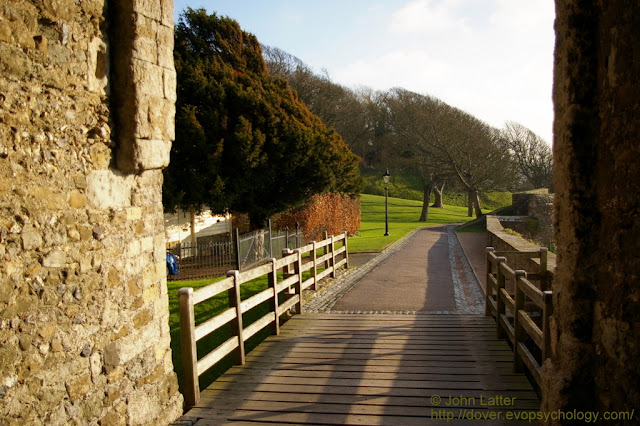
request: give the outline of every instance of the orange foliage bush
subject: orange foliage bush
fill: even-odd
[[[331,235],[337,235],[346,230],[350,236],[360,228],[360,200],[358,196],[351,196],[344,194],[335,194],[327,193],[312,196],[308,203],[302,207],[291,209],[272,218],[272,229],[283,229],[287,226],[291,229],[295,229],[296,222],[298,222],[308,240],[322,241],[324,231]]]

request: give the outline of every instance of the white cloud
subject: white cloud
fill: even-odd
[[[451,71],[448,64],[428,55],[424,50],[399,50],[389,52],[378,57],[367,60],[361,59],[333,71],[332,76],[335,80],[350,86],[368,86],[380,90],[385,90],[394,87],[401,87],[411,90],[424,92],[427,87],[432,87],[434,82],[443,80]]]
[[[468,29],[468,19],[464,17],[456,16],[459,3],[458,1],[443,1],[436,4],[430,0],[414,0],[392,14],[389,29],[394,32],[410,32],[418,33],[441,32],[451,30],[464,30]]]

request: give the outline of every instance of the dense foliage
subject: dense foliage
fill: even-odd
[[[176,137],[171,154],[171,163],[165,172],[164,201],[165,210],[208,207],[217,212],[234,211],[249,213],[252,226],[261,226],[272,214],[303,203],[314,193],[331,192],[355,193],[362,189],[357,158],[334,129],[330,129],[301,102],[285,80],[270,76],[263,59],[260,45],[254,36],[243,31],[236,21],[200,10],[186,9],[175,28],[175,63],[178,81],[178,98],[176,104]]]

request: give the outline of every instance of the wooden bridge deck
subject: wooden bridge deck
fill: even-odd
[[[524,375],[513,373],[513,353],[505,341],[496,339],[494,319],[475,315],[410,315],[304,314],[296,316],[284,325],[279,336],[271,336],[247,356],[247,364],[233,368],[202,392],[200,404],[184,416],[200,418],[196,426],[227,424],[399,424],[477,424],[479,419],[494,419],[487,424],[515,424],[515,416],[534,413],[539,407],[539,399]]]

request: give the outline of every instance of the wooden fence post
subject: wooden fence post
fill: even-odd
[[[540,266],[539,273],[541,277],[541,290],[543,291],[550,290],[550,283],[549,276],[547,268],[548,268],[548,248],[540,248]]]
[[[235,242],[235,249],[236,253],[235,254],[236,268],[239,272],[241,269],[241,263],[240,265],[241,260],[240,247],[239,236],[239,232],[238,228],[235,228],[234,236]]]
[[[344,237],[344,246],[345,250],[344,253],[344,257],[346,261],[345,265],[345,269],[348,269],[349,267],[348,249],[348,245],[347,240],[348,235],[347,231],[343,231]]]
[[[241,297],[239,279],[240,272],[238,270],[228,271],[227,275],[234,277],[234,287],[228,290],[229,306],[231,307],[235,307],[236,313],[236,318],[230,322],[233,335],[237,336],[238,340],[238,348],[234,352],[234,362],[242,366],[245,362],[245,351],[243,335],[243,325],[241,307]]]
[[[294,264],[294,272],[297,276],[297,281],[294,287],[294,294],[298,296],[298,302],[293,306],[295,313],[300,314],[302,313],[302,253],[300,249],[295,249],[294,252],[296,255],[296,260]]]
[[[491,276],[493,263],[490,255],[496,250],[492,247],[486,247],[486,275],[485,298],[485,316],[489,316],[493,315],[490,302],[494,287],[490,278]]]
[[[513,344],[514,356],[514,372],[522,372],[524,367],[524,363],[519,353],[519,343],[524,342],[525,331],[519,320],[519,312],[524,309],[525,301],[525,294],[521,287],[520,280],[522,278],[526,278],[528,274],[523,270],[515,270],[515,302],[513,323],[514,329],[514,340]]]
[[[317,256],[316,249],[317,251],[316,245],[317,245],[316,241],[311,241],[312,246],[311,257],[312,267],[310,271],[311,277],[313,278],[312,285],[312,290],[317,290]]]
[[[328,232],[324,230],[323,235],[323,241],[325,241],[329,238],[328,236]],[[324,246],[323,255],[326,255],[329,251],[329,249],[327,245]],[[328,269],[329,267],[329,262],[328,260],[324,262],[324,269]]]
[[[333,235],[329,238],[331,239],[330,246],[331,256],[330,265],[332,272],[331,270],[330,277],[335,279],[336,275],[336,270],[335,266],[336,264],[335,243],[335,239]]]
[[[502,315],[506,314],[505,313],[505,307],[504,302],[501,297],[501,289],[505,289],[505,277],[502,271],[502,264],[506,262],[506,257],[501,256],[496,258],[497,263],[496,266],[496,278],[497,282],[496,293],[496,312],[497,332],[497,336],[500,340],[505,338],[505,332],[502,328],[501,321]]]
[[[553,306],[552,301],[553,291],[544,291],[543,323],[542,325],[543,337],[542,360],[541,360],[543,364],[547,357],[549,359],[552,355],[551,340],[550,323],[549,325],[550,318],[553,313]]]
[[[193,288],[182,288],[178,290],[181,355],[183,364],[184,384],[184,393],[185,403],[187,407],[192,407],[198,404],[200,400],[200,395],[197,366],[197,355],[195,333],[195,324],[193,294]]]
[[[291,268],[290,264],[288,264],[283,266],[283,279],[290,278],[288,277],[292,276]],[[290,254],[294,252],[288,248],[284,248],[283,250],[282,248],[282,258],[283,258],[290,255]],[[293,294],[293,289],[290,285],[289,289],[288,294]]]
[[[268,286],[274,289],[274,296],[270,303],[270,307],[273,311],[275,316],[275,320],[272,329],[272,334],[279,335],[280,331],[279,319],[278,310],[279,303],[278,303],[277,280],[277,276],[276,259],[272,258],[268,260],[271,263],[272,269],[268,276]]]

